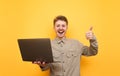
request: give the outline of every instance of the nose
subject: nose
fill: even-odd
[[[62,25],[61,27],[60,25],[59,29],[63,29]]]

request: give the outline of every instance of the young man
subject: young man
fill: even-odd
[[[36,64],[40,65],[40,66],[43,71],[49,69],[50,69],[50,76],[80,76],[80,61],[81,55],[90,56],[96,55],[98,52],[98,47],[97,42],[95,36],[94,37],[92,30],[92,26],[90,29],[86,34],[86,39],[89,40],[90,44],[89,48],[88,46],[84,46],[83,44],[76,40],[66,38],[66,32],[68,28],[68,22],[67,17],[59,15],[61,16],[57,16],[54,20],[54,28],[56,33],[56,37],[55,39],[51,41],[53,54],[53,58],[54,62],[52,63],[46,64],[48,63],[37,61],[35,61],[34,64]]]

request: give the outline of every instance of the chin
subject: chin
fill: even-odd
[[[57,36],[58,38],[62,38],[66,36]]]

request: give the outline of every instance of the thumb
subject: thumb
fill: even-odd
[[[93,27],[92,25],[89,29],[89,31],[92,31]]]

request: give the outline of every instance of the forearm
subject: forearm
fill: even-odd
[[[92,56],[97,54],[98,52],[98,43],[95,36],[94,37],[93,39],[89,40],[90,44],[89,48],[88,46],[83,46],[83,51],[82,55],[88,56]]]

